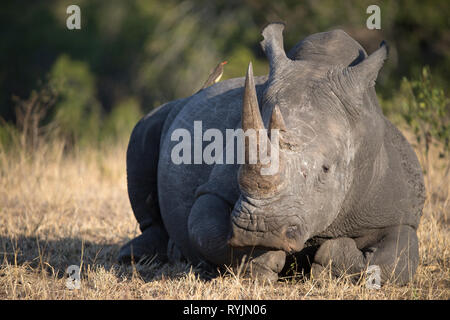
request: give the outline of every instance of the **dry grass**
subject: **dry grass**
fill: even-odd
[[[298,278],[287,279],[273,284],[242,279],[239,275],[229,273],[205,281],[195,269],[185,264],[157,266],[153,265],[139,265],[125,268],[115,264],[115,258],[122,243],[138,234],[138,229],[127,198],[125,175],[125,144],[103,150],[92,150],[68,156],[63,155],[61,143],[41,146],[32,156],[0,152],[0,255],[3,259],[0,268],[0,299],[227,299],[450,299],[449,234],[448,224],[449,202],[449,161],[432,155],[429,176],[428,195],[419,231],[421,262],[413,282],[403,288],[388,284],[380,290],[368,290],[363,283],[354,286],[347,278],[332,279],[327,273],[317,279],[302,280]],[[81,265],[81,290],[68,290],[65,285],[67,267],[72,264]]]

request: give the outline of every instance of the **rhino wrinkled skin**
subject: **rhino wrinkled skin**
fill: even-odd
[[[252,275],[275,281],[290,257],[295,256],[300,261],[308,261],[313,274],[331,264],[332,273],[337,276],[343,273],[360,274],[370,265],[380,266],[382,284],[389,280],[403,285],[412,279],[419,261],[417,230],[425,199],[422,171],[414,151],[400,132],[383,116],[374,88],[378,74],[387,56],[387,47],[384,42],[369,57],[358,43],[343,31],[337,30],[312,35],[299,42],[287,55],[283,48],[283,23],[273,23],[264,28],[261,46],[270,63],[269,76],[254,77],[250,63],[246,77],[222,81],[189,97],[164,104],[141,119],[132,132],[127,153],[127,169],[129,198],[142,234],[124,246],[119,255],[120,261],[155,255],[162,261],[184,259],[195,263],[204,261],[212,265],[238,265],[244,257],[249,263]],[[202,121],[203,131],[214,127],[225,134],[225,130],[238,128],[279,129],[279,170],[274,176],[264,176],[258,173],[263,164],[173,164],[170,153],[178,141],[171,141],[171,134],[178,128],[185,128],[193,135],[194,121]]]

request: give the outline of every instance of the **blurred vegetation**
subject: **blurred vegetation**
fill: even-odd
[[[445,93],[443,89],[433,84],[429,68],[425,67],[422,71],[422,75],[418,80],[410,81],[404,77],[400,92],[404,98],[402,105],[403,111],[402,115],[406,121],[413,129],[418,143],[423,143],[426,153],[428,153],[433,139],[443,144],[443,151],[448,152],[450,148],[450,99]],[[441,153],[442,158],[445,155]]]
[[[61,135],[69,144],[86,144],[86,139],[98,137],[99,129],[101,107],[96,98],[96,88],[93,74],[90,71],[88,65],[83,62],[71,60],[67,55],[63,54],[55,61],[50,71],[49,78],[50,85],[58,93],[57,106],[54,111],[53,119],[58,128]]]
[[[39,137],[57,133],[69,147],[128,138],[133,126],[142,115],[164,102],[193,94],[199,89],[218,62],[227,59],[223,79],[244,76],[248,62],[252,60],[256,75],[267,74],[268,64],[259,46],[261,28],[269,21],[286,21],[285,40],[286,51],[307,35],[336,28],[343,29],[363,45],[369,53],[375,50],[383,39],[390,45],[390,56],[380,75],[377,88],[385,114],[395,121],[405,121],[414,129],[420,143],[429,135],[448,144],[448,97],[445,91],[449,86],[450,58],[450,1],[403,0],[397,1],[348,1],[338,2],[330,0],[283,1],[253,0],[232,1],[118,0],[39,1],[7,0],[0,3],[0,141],[4,145],[18,144],[35,148]],[[75,3],[81,7],[81,30],[67,30],[66,25],[66,7]],[[381,30],[367,30],[366,25],[366,7],[375,3],[381,7]],[[433,84],[427,80],[433,73]]]
[[[410,81],[404,77],[398,96],[402,99],[400,104],[402,108],[401,114],[403,118],[413,131],[416,138],[418,150],[420,150],[421,163],[427,180],[427,185],[430,186],[429,175],[430,165],[430,149],[433,145],[439,153],[439,157],[449,159],[450,151],[450,99],[443,89],[436,85],[432,80],[431,74],[428,67],[424,67],[421,76],[418,80]],[[447,176],[450,166],[447,166],[444,176]]]

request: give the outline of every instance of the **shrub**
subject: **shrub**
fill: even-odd
[[[118,102],[116,105],[115,105],[110,113],[106,118],[103,125],[101,137],[108,142],[112,139],[114,141],[119,141],[122,139],[128,139],[130,135],[133,128],[142,116],[140,105],[135,98],[128,98]]]
[[[429,152],[430,145],[433,143],[441,145],[441,157],[444,157],[449,152],[450,132],[450,100],[443,89],[435,85],[432,80],[430,71],[428,67],[423,67],[421,77],[417,80],[410,81],[404,77],[401,87],[401,92],[405,98],[402,105],[403,112],[402,116],[411,127],[416,137],[417,142],[425,147],[425,153]]]
[[[101,107],[96,98],[96,92],[95,79],[85,62],[71,60],[67,55],[61,55],[56,61],[52,67],[49,77],[49,83],[58,93],[58,99],[55,105],[53,120],[58,129],[60,135],[67,142],[69,146],[89,144],[98,140],[99,134],[99,125],[101,118]]]

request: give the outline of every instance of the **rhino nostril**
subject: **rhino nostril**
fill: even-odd
[[[307,170],[306,167],[303,165],[302,164],[300,168],[300,172],[306,180],[307,177],[307,172],[306,174]]]

